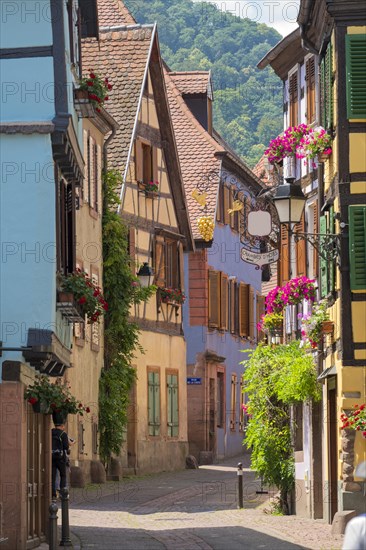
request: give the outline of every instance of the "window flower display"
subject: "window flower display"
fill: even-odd
[[[331,137],[323,128],[319,127],[315,129],[305,124],[300,125],[288,128],[284,133],[270,141],[269,147],[265,150],[265,154],[271,164],[277,164],[283,161],[284,158],[291,157],[313,159],[317,156],[322,155],[328,155],[332,154]]]
[[[357,431],[361,431],[364,438],[366,438],[366,404],[356,405],[354,407],[355,410],[350,412],[349,414],[342,413],[341,416],[342,425],[341,428],[344,429],[352,429]]]
[[[108,101],[109,99],[108,93],[112,90],[113,87],[108,78],[104,78],[104,79],[92,70],[90,70],[88,76],[84,77],[80,80],[80,84],[79,89],[88,93],[88,97],[91,101],[94,106],[98,108],[104,105],[105,101]]]
[[[313,307],[312,313],[306,314],[299,314],[298,317],[301,321],[301,334],[303,342],[309,342],[312,348],[315,349],[318,345],[322,338],[324,332],[323,329],[323,324],[325,321],[329,321],[329,316],[327,312],[327,301],[321,301]]]
[[[273,313],[269,313],[262,315],[260,320],[257,324],[257,329],[264,332],[269,333],[274,332],[278,332],[282,331],[283,321],[283,314],[274,312]]]
[[[266,298],[266,313],[278,313],[282,312],[285,306],[298,304],[305,300],[315,302],[316,290],[314,283],[315,281],[304,276],[294,278],[289,281],[282,287],[277,286],[273,290],[269,292]]]
[[[108,305],[103,296],[100,287],[96,285],[88,275],[79,269],[75,272],[66,276],[63,276],[61,286],[63,292],[72,293],[83,314],[87,316],[89,322],[92,323],[99,321],[101,315],[105,314],[108,309]]]
[[[161,299],[163,303],[168,303],[183,304],[186,298],[185,294],[184,293],[181,289],[173,288],[161,288],[160,291]]]

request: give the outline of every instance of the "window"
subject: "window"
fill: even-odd
[[[84,432],[85,430],[83,424],[79,420],[78,425],[78,436],[77,440],[78,446],[78,454],[83,456],[84,452],[85,445],[84,440]]]
[[[310,124],[315,121],[316,116],[315,89],[315,57],[311,57],[306,63],[306,107],[307,111],[306,113],[307,123]]]
[[[257,293],[256,300],[256,324],[259,323],[261,317],[265,312],[265,297],[258,294]],[[256,328],[256,335],[257,341],[261,341],[264,337],[264,333]]]
[[[254,310],[255,300],[255,294],[254,290],[250,285],[249,288],[249,305],[248,312],[249,334],[249,338],[253,340],[255,336],[256,331]]]
[[[92,452],[94,455],[98,454],[98,426],[96,422],[92,422]]]
[[[238,287],[235,279],[230,279],[229,284],[229,295],[230,305],[229,309],[230,313],[229,317],[230,321],[230,332],[233,334],[238,334],[238,293],[237,289]]]
[[[221,279],[219,271],[210,270],[209,273],[208,284],[209,282],[209,302],[208,323],[209,327],[214,328],[219,328],[220,324],[220,314],[221,310],[220,305],[220,281]]]
[[[147,183],[151,181],[158,181],[158,169],[157,152],[157,148],[146,142],[139,139],[135,140],[135,159],[136,181],[143,183]]]
[[[232,374],[231,377],[231,397],[230,418],[230,428],[231,430],[235,430],[236,426],[236,419],[237,397],[236,395],[237,391],[237,378],[236,374]]]
[[[225,424],[225,403],[224,380],[225,372],[218,372],[217,375],[217,387],[216,385],[217,393],[216,403],[217,405],[217,427],[223,428]]]
[[[148,431],[150,436],[156,436],[160,435],[160,373],[156,371],[150,370],[148,372]]]
[[[325,55],[320,64],[320,84],[321,106],[321,123],[323,127],[327,129],[332,127],[333,123],[333,75],[332,52],[332,46],[329,42]]]
[[[225,274],[221,274],[221,285],[220,300],[221,304],[220,311],[220,330],[228,330],[228,320],[229,308],[228,293],[229,295],[228,288],[229,288],[228,283],[228,276]]]
[[[303,239],[301,239],[296,242],[295,248],[296,260],[296,273],[297,277],[306,275],[307,258],[306,257],[306,241]],[[295,225],[294,231],[298,233],[305,233],[305,212],[303,212],[301,219],[299,223]]]
[[[155,283],[158,287],[181,288],[184,280],[183,271],[183,255],[182,244],[177,240],[160,235],[156,235],[155,238],[153,254],[154,260]]]
[[[245,431],[245,429],[247,425],[248,420],[248,416],[243,407],[246,403],[246,397],[245,386],[244,375],[241,376],[240,387],[240,401],[239,422],[239,431]]]
[[[58,267],[61,272],[65,274],[74,272],[75,266],[75,190],[72,184],[67,182],[64,178],[60,178],[58,183],[57,212],[57,228],[58,232],[57,237],[58,252],[57,250]]]
[[[298,123],[298,99],[299,101],[298,94],[298,76],[297,71],[290,76],[289,81],[289,91],[290,107],[290,111],[289,116],[290,114],[289,125],[292,126],[296,126]]]
[[[351,290],[366,290],[366,210],[366,206],[349,206],[349,237],[350,241],[349,245],[350,257],[350,270]]]
[[[366,34],[348,34],[346,37],[346,63],[347,77],[346,81],[347,87],[347,117],[350,119],[362,119],[366,118],[366,96],[365,92],[366,82]]]
[[[179,434],[179,406],[178,402],[179,398],[178,387],[178,374],[167,374],[167,417],[168,437],[177,437]]]
[[[320,257],[319,259],[320,263],[320,285],[321,297],[324,298],[331,292],[334,290],[334,284],[335,270],[334,261],[329,261],[325,259]],[[333,233],[335,232],[334,223],[334,207],[332,206],[329,210],[324,212],[324,215],[320,216],[320,234]],[[320,238],[320,246],[322,246],[321,242]]]
[[[243,283],[239,283],[239,335],[242,337],[249,337],[249,285]]]

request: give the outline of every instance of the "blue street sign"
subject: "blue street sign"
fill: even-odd
[[[200,385],[202,384],[202,380],[201,378],[193,377],[188,377],[187,380],[187,384],[190,385]]]

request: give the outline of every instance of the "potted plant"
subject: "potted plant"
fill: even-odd
[[[283,331],[283,314],[274,312],[275,313],[269,313],[262,315],[261,319],[257,325],[258,330],[260,330],[271,335],[276,336],[281,336]]]
[[[90,70],[88,76],[81,78],[78,90],[75,90],[75,97],[79,98],[88,98],[93,105],[99,110],[99,107],[103,106],[105,101],[109,100],[109,93],[113,87],[107,78],[103,78],[98,75],[94,70]]]
[[[62,277],[61,286],[61,292],[59,292],[59,300],[63,293],[68,294],[71,298],[71,294],[81,310],[82,314],[88,318],[88,322],[93,323],[99,321],[101,315],[105,314],[108,309],[108,305],[103,296],[100,287],[96,285],[88,275],[79,269],[75,272]]]
[[[315,305],[311,313],[303,315],[299,314],[298,316],[301,321],[301,332],[302,340],[310,343],[311,347],[315,349],[318,345],[324,333],[323,328],[323,323],[331,323],[329,320],[329,316],[327,312],[327,301],[322,301]]]
[[[300,159],[305,158],[314,159],[316,156],[321,163],[332,153],[331,140],[331,136],[323,128],[319,127],[315,129],[305,124],[300,125],[288,128],[279,136],[270,141],[268,148],[265,150],[265,154],[271,164],[279,165],[285,157],[295,157]]]
[[[159,182],[157,181],[150,181],[147,183],[142,182],[144,181],[139,181],[139,187],[144,191],[146,196],[152,198],[158,194],[159,188]]]
[[[342,429],[351,429],[362,432],[362,436],[366,439],[366,404],[354,405],[354,411],[350,411],[348,414],[342,413],[341,415]]]
[[[175,288],[161,288],[160,291],[161,301],[164,303],[170,303],[175,305],[179,305],[184,303],[186,297],[184,293],[181,289]]]
[[[61,419],[65,420],[68,414],[82,414],[90,411],[89,407],[85,407],[71,394],[69,386],[59,381],[51,383],[48,377],[44,375],[36,375],[33,385],[27,387],[25,391],[24,397],[32,406],[34,412],[46,414],[50,413],[59,415],[57,420]]]
[[[294,278],[289,281],[282,287],[277,286],[273,290],[269,292],[266,298],[266,313],[282,312],[285,306],[299,304],[304,300],[315,302],[316,290],[314,283],[315,281],[304,276]]]

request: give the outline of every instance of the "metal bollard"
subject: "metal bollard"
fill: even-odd
[[[61,498],[62,523],[61,536],[60,546],[73,546],[70,538],[69,517],[69,491],[67,487],[60,490]]]
[[[57,504],[54,502],[52,502],[49,507],[49,550],[57,550],[58,545],[57,542],[57,523],[58,515],[57,517],[58,508]]]
[[[238,463],[238,468],[237,472],[238,480],[238,508],[241,509],[243,508],[243,474],[242,463]]]

